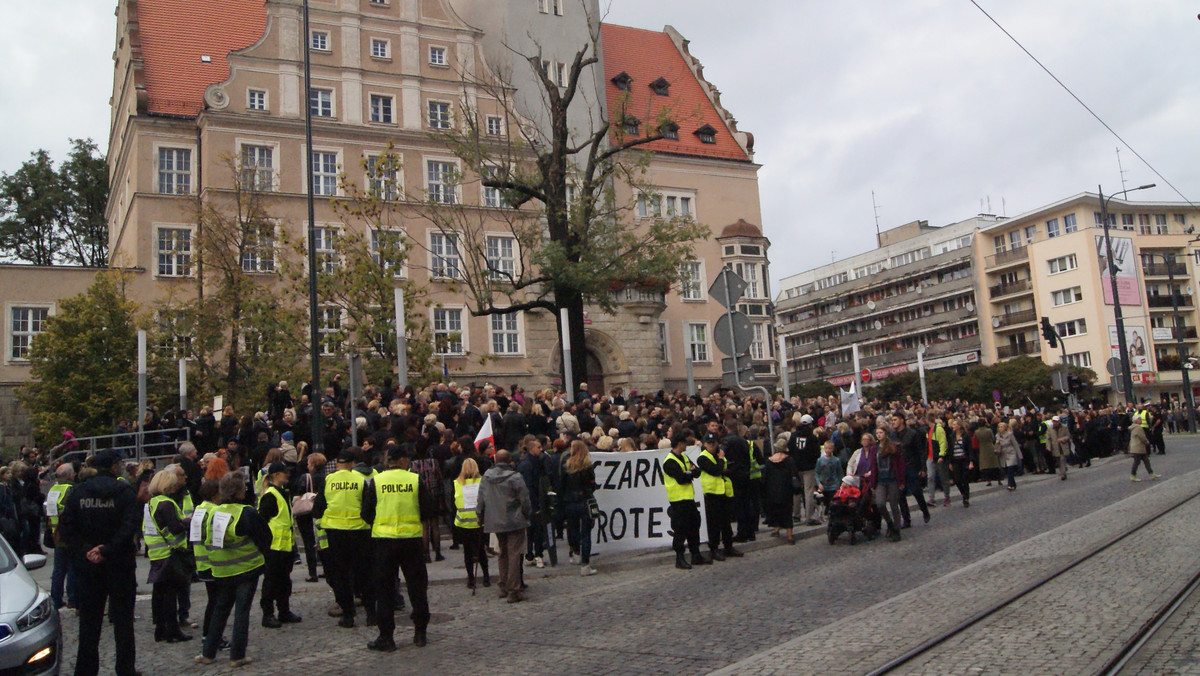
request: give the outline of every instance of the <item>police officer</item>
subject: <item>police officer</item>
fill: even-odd
[[[700,476],[700,469],[692,464],[684,453],[688,441],[686,436],[677,433],[672,439],[672,449],[662,463],[663,478],[669,504],[668,510],[673,538],[672,542],[676,555],[676,567],[680,569],[691,569],[693,565],[702,565],[711,564],[711,560],[705,559],[700,548],[699,529],[701,520],[695,497],[693,481]],[[691,552],[691,563],[684,557],[685,543]]]
[[[44,506],[47,522],[47,532],[53,543],[55,550],[51,581],[51,597],[57,609],[63,607],[64,585],[65,581],[67,602],[70,607],[78,607],[78,587],[75,573],[72,566],[68,548],[58,529],[59,516],[62,512],[66,497],[74,482],[75,474],[73,465],[65,463],[56,468],[56,482],[48,491]]]
[[[273,463],[266,469],[266,485],[259,500],[258,513],[267,522],[272,535],[270,550],[266,552],[262,592],[260,600],[263,615],[262,626],[268,628],[278,628],[283,624],[300,622],[302,618],[289,610],[292,587],[290,576],[294,565],[294,542],[293,519],[290,504],[281,491],[287,482],[289,474],[287,467],[282,463]],[[279,616],[274,613],[277,607]]]
[[[396,650],[393,634],[395,626],[394,613],[397,573],[402,569],[411,600],[412,610],[410,615],[415,627],[413,642],[418,647],[426,646],[426,631],[430,616],[427,597],[428,577],[424,557],[422,521],[433,516],[434,508],[431,497],[416,473],[408,471],[413,443],[388,447],[388,469],[372,478],[364,490],[361,515],[364,521],[372,525],[371,534],[374,542],[377,621],[380,636],[368,643],[367,649],[388,652]]]
[[[104,450],[94,456],[90,463],[98,472],[97,476],[73,488],[67,495],[59,521],[62,536],[66,539],[74,568],[79,579],[80,598],[79,613],[79,638],[75,674],[85,676],[93,676],[99,672],[98,646],[107,601],[114,632],[116,650],[115,673],[119,676],[134,676],[136,655],[133,616],[136,586],[136,552],[134,537],[138,529],[141,511],[133,489],[128,483],[118,481],[113,470],[120,462],[120,455],[114,450]]]
[[[726,454],[727,476],[731,482],[734,497],[730,502],[730,520],[736,523],[737,527],[735,542],[746,542],[754,539],[758,526],[751,488],[751,471],[756,465],[751,456],[751,449],[747,440],[740,435],[738,421],[728,421],[726,428],[726,437],[720,442]],[[757,465],[759,474],[757,478],[761,478],[761,465]]]
[[[703,449],[698,459],[697,463],[701,471],[701,485],[704,496],[708,535],[708,544],[714,560],[723,561],[728,557],[742,557],[743,553],[734,549],[731,522],[731,505],[734,494],[732,481],[728,474],[728,466],[725,451],[718,448],[719,440],[716,434],[708,432],[703,439]],[[717,548],[723,544],[722,550]]]
[[[355,627],[355,588],[365,588],[364,604],[368,626],[375,624],[374,590],[370,580],[371,570],[371,558],[368,554],[371,546],[371,528],[362,518],[362,501],[367,479],[362,473],[354,469],[357,458],[352,449],[346,449],[337,457],[337,471],[325,477],[323,492],[316,497],[313,509],[314,518],[318,518],[328,544],[325,553],[326,574],[341,612],[340,627],[351,628]]]

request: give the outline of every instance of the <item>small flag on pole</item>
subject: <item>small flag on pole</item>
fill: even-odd
[[[491,443],[493,450],[494,448],[494,444],[492,420],[490,414],[485,414],[485,422],[474,440],[474,444],[477,452],[481,443],[486,440]]]
[[[844,391],[839,389],[841,401],[841,411],[843,417],[861,410],[859,399],[854,383],[852,382],[848,391]]]

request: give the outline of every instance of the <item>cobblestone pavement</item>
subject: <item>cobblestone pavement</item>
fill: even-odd
[[[1153,676],[1200,676],[1200,631],[1196,631],[1200,623],[1200,591],[1193,593],[1159,629],[1122,670],[1121,674]]]
[[[274,631],[260,627],[257,606],[252,612],[249,654],[256,660],[238,674],[312,673],[333,674],[380,670],[390,673],[449,673],[483,668],[513,673],[625,674],[630,673],[704,673],[730,666],[729,673],[818,673],[809,663],[833,674],[866,671],[862,649],[844,650],[848,645],[873,645],[870,620],[886,608],[887,649],[899,652],[898,643],[914,644],[964,608],[997,597],[1017,579],[1026,580],[1071,558],[1070,554],[1136,520],[1136,514],[1185,491],[1184,481],[1130,484],[1127,458],[1121,456],[1072,473],[1066,483],[1047,477],[1028,477],[1017,492],[976,490],[970,509],[936,507],[930,525],[916,524],[898,544],[877,541],[852,547],[843,539],[833,548],[817,537],[788,548],[760,535],[758,545],[772,545],[738,559],[689,571],[676,571],[661,557],[600,556],[594,563],[601,574],[583,579],[564,564],[556,570],[527,570],[529,601],[513,605],[500,601],[492,587],[473,597],[461,582],[431,587],[430,601],[434,619],[426,649],[410,647],[407,619],[398,616],[398,653],[382,656],[364,650],[374,628],[339,629],[325,613],[333,600],[325,584],[297,583],[292,606],[305,622]],[[226,661],[202,668],[191,663],[199,644],[153,644],[147,586],[137,608],[138,666],[146,675],[231,673]],[[1153,458],[1157,470],[1171,478],[1200,466],[1200,438],[1171,437],[1169,454]],[[77,621],[64,614],[66,666],[73,664]],[[1040,547],[1036,555],[1004,560],[1005,551],[1030,539]],[[1103,510],[1098,517],[1047,535],[1057,527]],[[111,660],[111,632],[105,632],[101,653]],[[193,606],[203,608],[204,590],[193,587]],[[436,576],[446,580],[462,572],[448,568]],[[460,552],[449,552],[451,560],[461,567]],[[938,591],[959,584],[957,594]]]

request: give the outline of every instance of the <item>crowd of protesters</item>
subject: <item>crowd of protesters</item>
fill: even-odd
[[[468,587],[492,585],[488,557],[496,558],[499,592],[511,603],[525,599],[524,566],[545,567],[550,537],[567,539],[570,562],[585,576],[595,575],[591,554],[596,482],[589,453],[702,447],[697,468],[681,461],[682,471],[729,488],[705,492],[710,554],[706,559],[692,541],[692,565],[741,555],[733,543],[755,540],[764,521],[771,534],[793,543],[796,522],[815,526],[846,483],[873,506],[867,536],[883,534],[896,541],[912,523],[910,498],[926,523],[937,505],[950,507],[952,490],[968,508],[972,483],[1001,484],[1013,492],[1021,474],[1054,473],[1066,481],[1069,466],[1087,467],[1093,459],[1127,451],[1134,456],[1133,481],[1140,463],[1153,479],[1148,454],[1165,452],[1164,433],[1182,429],[1179,412],[1145,405],[1077,411],[1013,410],[966,402],[872,401],[845,417],[836,398],[762,400],[728,391],[689,396],[676,392],[589,393],[584,383],[573,395],[551,388],[529,393],[519,386],[436,384],[424,387],[369,386],[353,401],[337,376],[319,393],[306,383],[294,398],[285,381],[272,386],[255,411],[239,414],[233,406],[148,418],[145,425],[157,442],[179,447],[170,463],[120,461],[120,453],[105,452],[103,472],[123,481],[144,514],[143,527],[131,534],[152,560],[150,576],[157,641],[189,641],[185,630],[202,626],[192,619],[190,586],[198,574],[210,591],[203,617],[204,646],[197,660],[210,662],[217,649],[229,647],[234,664],[246,663],[246,624],[255,585],[215,585],[206,551],[178,546],[210,535],[209,527],[190,529],[192,513],[237,504],[238,530],[228,536],[263,554],[261,603],[264,628],[301,620],[290,610],[291,568],[300,562],[310,583],[326,577],[338,601],[328,614],[353,627],[354,598],[365,602],[372,625],[381,590],[372,588],[369,557],[331,558],[343,533],[328,524],[327,478],[354,471],[368,480],[393,467],[419,476],[421,502],[418,546],[425,563],[444,560],[443,546],[462,551]],[[67,432],[54,454],[29,449],[0,471],[0,531],[19,554],[72,546],[57,527],[66,494],[98,473],[75,449],[74,435]],[[79,604],[70,557],[55,557],[52,597],[59,607]],[[428,603],[411,592],[422,646]],[[677,566],[690,569],[683,547],[677,532]],[[221,635],[231,613],[235,620],[232,642]],[[409,563],[398,549],[396,563],[409,577]],[[403,596],[387,591],[388,612]],[[386,650],[391,635],[370,647]]]

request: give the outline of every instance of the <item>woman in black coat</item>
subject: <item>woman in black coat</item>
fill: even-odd
[[[767,525],[773,528],[772,536],[778,537],[782,529],[789,544],[794,544],[793,525],[793,499],[795,492],[795,484],[799,474],[795,461],[787,454],[785,446],[782,450],[778,448],[767,460],[762,470],[764,510],[766,514]]]

